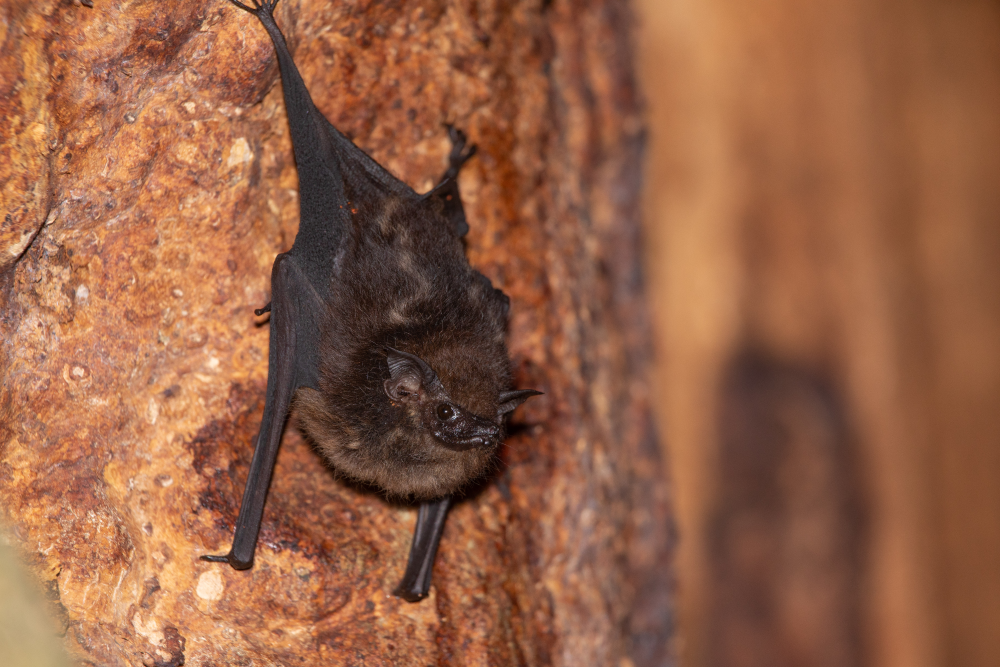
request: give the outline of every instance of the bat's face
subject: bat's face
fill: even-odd
[[[307,389],[300,389],[295,399],[300,424],[336,469],[355,479],[377,485],[391,495],[424,499],[446,495],[488,472],[496,461],[496,453],[504,437],[503,420],[506,413],[535,392],[496,392],[491,401],[480,396],[475,402],[479,408],[478,413],[450,394],[432,367],[418,356],[388,347],[386,358],[390,377],[381,382],[381,401],[366,400],[366,404],[378,403],[378,414],[367,412],[362,423],[357,421],[358,412],[346,415],[343,404],[334,405],[325,393]]]
[[[447,392],[434,370],[422,359],[414,355],[390,348],[387,355],[390,377],[383,382],[384,391],[397,411],[401,409],[406,416],[401,421],[408,426],[412,435],[429,435],[437,441],[434,445],[456,452],[464,452],[475,449],[493,452],[498,448],[503,436],[499,415],[491,418],[484,418],[459,405]]]

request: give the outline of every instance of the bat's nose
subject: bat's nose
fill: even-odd
[[[470,449],[494,449],[498,447],[502,436],[502,432],[499,426],[492,422],[473,415],[466,414],[446,432],[435,433],[445,446],[453,450],[462,451]]]

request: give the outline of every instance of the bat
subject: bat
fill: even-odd
[[[406,571],[394,594],[412,603],[426,597],[445,520],[456,493],[495,468],[508,414],[538,391],[511,389],[510,362],[504,339],[510,299],[467,263],[462,240],[468,230],[457,181],[460,168],[476,152],[461,131],[448,127],[452,145],[447,170],[434,188],[421,196],[393,176],[332,126],[315,106],[272,15],[278,0],[252,0],[252,6],[231,0],[234,5],[255,15],[269,34],[277,56],[299,180],[300,226],[290,251],[277,255],[271,273],[271,302],[256,314],[270,313],[270,343],[265,405],[230,550],[226,555],[205,555],[200,558],[245,570],[252,566],[265,501],[282,433],[293,404],[301,428],[335,470],[346,477],[380,488],[387,496],[421,501]]]

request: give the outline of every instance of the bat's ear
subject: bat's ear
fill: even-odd
[[[437,389],[441,387],[439,379],[431,367],[419,357],[390,347],[386,347],[390,378],[384,382],[384,387],[388,396],[394,400],[406,403],[420,401],[428,390]]]
[[[500,404],[497,411],[499,417],[511,412],[528,399],[533,396],[542,394],[543,393],[535,390],[513,390],[500,393],[499,398]]]

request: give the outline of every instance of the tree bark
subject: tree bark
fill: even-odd
[[[0,507],[20,552],[51,592],[71,654],[82,664],[635,665],[665,664],[671,629],[669,520],[664,469],[651,425],[647,376],[650,354],[638,250],[638,189],[642,144],[626,9],[618,2],[281,2],[276,15],[318,108],[339,128],[417,191],[427,190],[447,162],[446,122],[464,129],[480,150],[462,174],[470,262],[512,297],[509,339],[518,384],[545,391],[517,413],[498,476],[455,507],[447,523],[429,599],[412,605],[391,596],[405,564],[415,511],[340,483],[290,425],[282,444],[253,569],[241,572],[197,559],[228,547],[263,403],[269,335],[251,311],[267,303],[271,261],[291,244],[297,225],[296,175],[272,47],[257,20],[222,0],[132,3],[95,1],[93,9],[63,2],[9,2],[2,7],[5,50],[0,58],[0,179],[5,217],[0,231],[3,431],[0,435]]]
[[[935,0],[751,0],[747,2],[639,0],[646,38],[640,41],[649,100],[650,152],[647,228],[662,377],[659,392],[674,475],[680,532],[678,563],[683,661],[689,667],[871,665],[886,667],[993,666],[1000,658],[1000,392],[1000,4],[986,0],[952,3]]]

